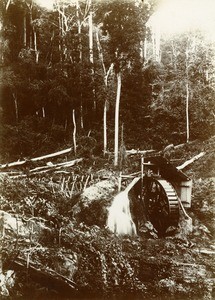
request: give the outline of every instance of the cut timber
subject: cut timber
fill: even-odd
[[[179,170],[185,169],[184,168],[192,163],[205,155],[205,152],[202,152],[192,158],[188,160],[181,165],[176,168]]]
[[[74,160],[61,163],[49,165],[35,168],[29,171],[31,173],[33,173],[39,171],[43,171],[53,169],[58,169],[62,167],[68,167],[72,166],[77,163],[81,162],[83,159],[84,158],[79,158]]]
[[[47,166],[38,167],[30,170],[28,171],[28,175],[35,175],[38,174],[51,171],[52,170],[58,170],[62,168],[65,168],[70,167],[76,164],[77,163],[81,162],[83,159],[84,158],[79,158],[74,160],[61,163],[51,165]],[[22,175],[18,175],[10,176],[13,178],[24,177],[28,176],[25,174],[20,174]]]
[[[132,149],[130,150],[126,150],[126,154],[129,155],[138,154],[142,154],[143,155],[148,153],[155,152],[155,150],[138,150]]]
[[[147,154],[153,152],[157,152],[154,150],[138,150],[132,149],[130,150],[126,150],[126,154],[129,155],[140,154],[142,155]],[[114,152],[109,151],[105,151],[104,154],[114,154]]]
[[[0,165],[0,169],[2,169],[8,167],[13,167],[23,165],[27,163],[28,162],[32,162],[42,160],[53,157],[59,156],[65,154],[66,154],[72,151],[72,148],[68,148],[64,150],[63,150],[53,153],[38,157],[27,160],[18,161],[6,164],[4,164]]]

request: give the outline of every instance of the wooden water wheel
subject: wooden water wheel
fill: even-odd
[[[177,227],[179,216],[179,208],[178,197],[176,192],[172,185],[167,181],[163,179],[159,178],[149,177],[148,176],[144,178],[142,193],[142,196],[144,203],[148,219],[149,219],[160,236],[164,234],[167,228],[172,225]]]

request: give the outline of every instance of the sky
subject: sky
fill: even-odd
[[[199,29],[203,31],[207,35],[215,40],[215,0],[160,0],[157,11],[153,15],[150,20],[150,23],[160,28],[161,33],[166,34],[176,34],[181,33],[185,31],[195,29]]]
[[[150,23],[160,28],[162,34],[175,34],[183,32],[190,29],[200,29],[206,33],[209,37],[215,40],[215,0],[158,0],[158,6],[157,10],[150,19]],[[39,4],[51,10],[54,0],[34,0]]]

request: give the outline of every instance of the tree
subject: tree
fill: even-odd
[[[145,68],[145,73],[150,74],[151,78],[149,81],[152,88],[152,108],[158,112],[157,109],[163,110],[170,116],[174,117],[177,123],[177,132],[170,129],[169,135],[177,135],[179,143],[182,136],[187,142],[191,139],[211,134],[211,127],[213,117],[211,112],[215,110],[211,100],[214,94],[214,82],[212,78],[208,80],[208,73],[212,74],[214,54],[214,45],[208,42],[200,32],[188,32],[174,37],[170,39],[163,39],[161,45],[162,58],[160,63],[149,62]],[[208,55],[210,52],[210,58]]]
[[[147,5],[139,6],[129,1],[118,2],[116,1],[111,1],[105,5],[100,7],[100,12],[105,16],[102,20],[102,25],[101,27],[103,35],[106,36],[106,44],[108,51],[108,56],[109,64],[113,63],[117,81],[117,92],[115,108],[115,155],[114,164],[118,165],[119,122],[119,105],[121,94],[121,88],[123,75],[122,74],[127,68],[131,69],[134,63],[135,59],[140,58],[140,52],[139,50],[140,42],[143,36],[143,30],[144,24],[142,18],[140,18],[140,14],[141,10],[145,9],[145,14],[148,10]],[[145,15],[146,19],[149,17]],[[104,112],[106,108],[104,105]]]

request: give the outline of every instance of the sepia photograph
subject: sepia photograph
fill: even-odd
[[[215,300],[215,73],[215,0],[0,0],[0,299],[7,300],[109,300]]]

